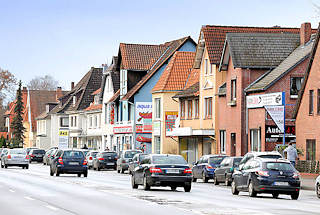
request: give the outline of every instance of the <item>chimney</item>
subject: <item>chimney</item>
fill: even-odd
[[[73,82],[71,82],[71,91],[74,87],[75,83]]]
[[[300,45],[303,45],[309,41],[311,37],[311,23],[310,23],[306,22],[308,23],[303,23],[301,24],[300,33]]]
[[[62,88],[61,87],[57,87],[56,92],[56,99],[57,103],[59,100],[58,99],[63,96],[62,92]]]

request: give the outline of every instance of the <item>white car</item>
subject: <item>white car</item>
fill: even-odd
[[[315,186],[316,194],[319,199],[320,197],[320,174],[316,179]]]
[[[26,151],[25,149],[15,148],[17,149],[9,149],[6,154],[2,157],[1,162],[1,167],[7,168],[9,166],[20,166],[20,167],[28,169],[29,167],[29,156]]]
[[[88,169],[91,169],[93,166],[93,161],[96,157],[96,155],[100,152],[96,151],[89,151],[86,156]]]

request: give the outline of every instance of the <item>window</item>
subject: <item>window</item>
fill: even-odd
[[[314,92],[315,91],[311,90],[309,92],[309,114],[313,114],[313,96]]]
[[[74,127],[77,127],[77,116],[74,116]]]
[[[96,114],[94,117],[94,127],[97,128],[98,126],[98,118]]]
[[[205,98],[205,118],[212,118],[212,97],[207,97],[209,98]]]
[[[156,98],[155,100],[156,114],[156,118],[159,119],[161,118],[161,99],[160,98]]]
[[[192,100],[188,100],[188,119],[192,119],[192,108],[193,108],[192,104]]]
[[[234,80],[231,80],[231,101],[236,101],[236,79],[232,79]]]
[[[181,119],[184,119],[185,117],[185,101],[183,100],[181,100],[180,111]]]
[[[210,67],[209,73],[212,74],[212,67],[213,65],[209,63],[209,69]]]
[[[89,128],[92,128],[93,126],[93,118],[94,117],[90,116],[89,121]]]
[[[160,137],[159,136],[155,136],[154,139],[155,145],[155,149],[154,149],[156,154],[160,154]]]
[[[315,154],[316,152],[316,140],[314,139],[307,139],[306,142],[306,160],[315,160],[316,158]]]
[[[76,102],[76,96],[73,96],[73,106],[75,106]]]
[[[303,79],[303,77],[291,77],[290,80],[290,93],[291,97],[297,97],[302,85]]]
[[[317,92],[317,113],[320,114],[320,89],[318,89]]]
[[[199,99],[195,99],[194,106],[195,112],[194,110],[195,114],[195,118],[199,118]]]
[[[69,127],[69,118],[67,117],[61,117],[60,120],[60,127]]]
[[[208,59],[205,59],[205,73],[207,76],[208,72]]]
[[[251,146],[251,151],[261,151],[261,142],[260,129],[252,129],[250,130]]]
[[[220,153],[226,153],[226,131],[224,130],[220,130]]]

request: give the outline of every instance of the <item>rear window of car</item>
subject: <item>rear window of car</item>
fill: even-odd
[[[111,152],[103,152],[105,153],[101,153],[102,157],[106,158],[107,157],[111,157],[109,156],[113,157],[116,157],[117,155],[117,153]]]
[[[276,162],[270,162],[266,163],[266,169],[270,170],[279,171],[295,171],[295,170],[291,164],[290,163]]]
[[[187,164],[186,160],[183,157],[179,156],[153,156],[152,160],[153,160],[152,164]]]
[[[135,154],[140,153],[142,152],[136,151],[126,151],[124,155],[124,158],[133,158]]]
[[[20,149],[12,149],[14,150],[10,150],[10,154],[26,154],[26,150]]]
[[[83,158],[84,156],[83,152],[81,151],[64,151],[63,158]]]
[[[262,158],[266,158],[277,159],[282,158],[281,155],[259,155],[258,157]]]
[[[226,156],[219,156],[215,157],[210,157],[209,159],[209,163],[212,164],[220,164],[225,157]]]
[[[93,157],[97,157],[95,156],[99,153],[97,152],[92,152],[91,155]]]
[[[33,150],[32,153],[39,154],[45,154],[45,150]]]

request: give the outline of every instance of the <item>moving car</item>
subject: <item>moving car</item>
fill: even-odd
[[[238,167],[240,162],[242,158],[243,157],[225,157],[222,162],[221,161],[220,167],[216,168],[215,173],[214,180],[214,184],[217,185],[221,182],[224,182],[226,186],[229,186],[231,184],[232,180],[232,175],[236,167],[237,169]]]
[[[26,151],[25,149],[21,149],[18,148],[14,149],[9,149],[3,157],[2,156],[1,163],[1,167],[8,168],[8,166],[18,166],[23,168],[24,170],[25,168],[28,169],[29,167],[29,156]]]
[[[129,174],[133,174],[132,173],[137,166],[140,165],[141,161],[147,156],[147,154],[141,153],[137,154],[133,157],[133,158],[131,162],[129,164],[129,169],[128,167]]]
[[[270,151],[272,152],[250,152],[246,153],[242,160],[241,160],[239,164],[239,168],[240,168],[248,161],[253,158],[258,158],[256,157],[264,158],[268,158],[279,159],[283,158],[281,154],[279,152],[275,151]]]
[[[46,152],[44,151],[46,150],[40,149],[31,149],[30,153],[29,151],[30,163],[33,161],[39,162],[43,162],[43,158]]]
[[[7,153],[8,149],[6,148],[2,148],[1,151],[0,156],[0,160],[1,160],[3,156]]]
[[[51,161],[54,157],[54,155],[58,149],[53,148],[53,149],[48,150],[44,156],[43,159],[43,164],[46,165],[50,165]]]
[[[215,170],[220,164],[225,157],[228,157],[225,155],[205,155],[201,157],[198,162],[195,163],[192,169],[193,178],[193,182],[196,182],[198,178],[203,180],[203,182],[207,183],[209,179],[214,179],[214,176]]]
[[[117,162],[118,157],[116,152],[108,151],[106,152],[101,152],[97,154],[93,161],[93,169],[96,170],[100,171],[102,169],[112,169],[116,170]]]
[[[143,185],[144,190],[149,190],[151,186],[167,186],[171,187],[171,190],[176,190],[177,187],[184,187],[185,192],[190,192],[191,188],[192,176],[192,171],[189,166],[185,159],[180,155],[151,154],[147,156],[143,159],[141,163],[132,173],[131,181],[133,189],[137,189],[139,185]]]
[[[56,154],[55,158],[52,161],[50,167],[50,175],[53,176],[55,175],[58,176],[61,174],[77,174],[79,178],[83,174],[86,178],[88,174],[87,161],[85,157],[83,152],[81,150],[73,149],[59,149]]]
[[[29,147],[25,149],[27,153],[28,155],[29,153],[32,149],[39,149],[36,147]]]
[[[231,185],[232,195],[238,195],[240,191],[244,191],[249,192],[249,197],[255,197],[259,193],[270,193],[274,198],[278,198],[279,194],[284,194],[291,195],[291,198],[294,200],[298,199],[299,195],[300,187],[300,174],[292,165],[288,160],[279,159],[254,158],[245,163],[239,170],[235,170],[233,176],[233,180]]]
[[[320,197],[320,174],[316,179],[315,186],[316,194],[319,199]]]
[[[132,160],[135,154],[142,153],[142,151],[140,150],[126,150],[122,151],[118,160],[117,161],[117,172],[120,173],[124,173],[124,171],[128,170],[129,166],[129,164]]]
[[[91,169],[93,166],[93,161],[96,156],[98,153],[98,151],[91,151],[87,153],[86,157],[88,164],[87,163],[88,169]]]

